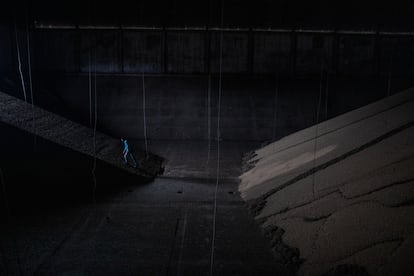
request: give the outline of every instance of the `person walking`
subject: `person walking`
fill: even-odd
[[[128,157],[129,155],[132,161],[132,167],[136,168],[137,166],[136,162],[131,152],[130,151],[128,143],[129,142],[125,139],[121,138],[121,142],[123,143],[123,160],[125,165],[129,165],[128,161]]]

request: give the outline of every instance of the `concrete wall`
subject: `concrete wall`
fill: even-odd
[[[292,58],[290,54],[291,45],[290,36],[289,34],[281,34],[273,33],[259,32],[254,34],[254,57],[253,61],[254,71],[259,74],[269,74],[274,73],[283,74],[283,72],[290,72],[290,67],[289,67]]]
[[[376,72],[374,70],[375,62],[374,54],[375,46],[375,41],[373,36],[356,36],[346,35],[339,38],[339,73],[343,75],[372,75]]]
[[[36,104],[85,124],[89,124],[90,105],[88,72],[92,73],[92,94],[94,90],[94,72],[97,72],[98,127],[115,135],[139,139],[143,137],[142,72],[145,72],[147,126],[149,139],[208,139],[208,132],[212,138],[216,138],[218,81],[220,58],[220,38],[222,34],[222,62],[221,137],[226,140],[272,140],[316,123],[317,106],[320,106],[319,121],[335,116],[386,96],[414,85],[411,77],[414,66],[413,49],[414,39],[410,36],[326,34],[256,31],[228,31],[224,32],[199,30],[157,30],[108,29],[104,30],[70,29],[61,30],[35,29],[31,34],[31,45],[34,95]],[[13,27],[5,27],[0,29],[2,47],[0,53],[2,59],[0,89],[18,96],[22,95],[21,82],[18,76],[16,51]],[[28,82],[26,36],[24,30],[19,29],[18,35],[24,76],[27,88]],[[212,73],[210,101],[210,118],[208,104],[208,72]]]
[[[207,66],[205,56],[206,48],[207,46],[204,39],[204,34],[201,32],[171,32],[167,34],[167,58],[167,72],[172,73],[200,73],[205,72]]]
[[[320,75],[324,71],[333,71],[332,64],[333,66],[333,36],[325,35],[306,34],[298,37],[297,46],[296,69],[296,73],[300,75]]]
[[[226,31],[222,33],[218,31],[161,29],[147,30],[119,29],[33,29],[30,34],[32,57],[32,67],[34,71],[48,73],[86,73],[91,69],[101,73],[134,73],[175,74],[205,74],[219,72],[220,48],[220,40],[222,36],[222,73],[239,74],[272,75],[277,74],[286,76],[297,75],[304,77],[320,75],[322,64],[324,69],[334,75],[360,77],[388,75],[391,69],[393,76],[410,76],[414,70],[414,35],[404,35],[331,33],[278,32],[260,31]],[[0,26],[1,45],[0,56],[2,61],[0,65],[0,72],[6,73],[15,72],[17,59],[14,27],[10,24]],[[18,28],[18,34],[22,63],[27,63],[27,38],[25,29]],[[23,66],[23,70],[27,70],[27,66]]]
[[[386,37],[382,37],[380,45],[381,45],[380,58],[379,62],[380,64],[380,74],[385,75],[389,74],[388,68],[392,68],[392,75],[409,76],[413,76],[414,72],[414,37],[401,37],[390,36]]]
[[[223,76],[220,120],[221,136],[223,140],[248,140],[261,141],[275,139],[316,123],[318,105],[320,105],[319,121],[341,114],[379,99],[387,95],[387,79],[342,79],[331,77],[322,79],[322,88],[320,78],[303,79],[303,78],[277,80],[273,77],[253,77]],[[207,140],[209,131],[212,139],[216,139],[218,92],[218,76],[212,76],[211,83],[210,105],[209,106],[208,76],[145,76],[146,100],[145,104],[148,139],[180,139]],[[140,139],[144,137],[142,76],[119,76],[97,75],[98,128],[113,135]],[[88,76],[67,76],[57,78],[54,85],[58,97],[68,111],[66,116],[89,125],[89,93]],[[392,87],[391,94],[413,84],[400,82]]]
[[[16,64],[14,60],[12,60],[13,56],[13,50],[12,45],[16,44],[15,43],[12,39],[10,29],[8,26],[4,26],[0,25],[0,72],[8,72],[13,71],[16,69],[15,64]]]
[[[40,72],[69,72],[73,73],[88,72],[90,62],[100,73],[138,73],[142,72],[160,74],[206,74],[210,72],[217,73],[219,69],[220,51],[220,39],[222,35],[222,73],[239,74],[272,74],[308,76],[320,75],[322,63],[325,71],[339,75],[357,77],[376,76],[388,72],[391,68],[391,57],[394,76],[408,76],[414,70],[413,47],[413,36],[408,35],[362,34],[332,33],[272,32],[260,31],[226,31],[222,33],[218,31],[159,29],[152,30],[108,29],[89,30],[85,29],[34,29],[31,34],[34,63],[33,69]],[[15,49],[14,33],[9,27],[3,27],[1,31],[2,41],[2,54],[9,56],[10,49]],[[22,50],[25,46],[25,31],[20,29],[19,34]],[[0,69],[4,72],[12,71],[11,66],[4,63]]]
[[[152,73],[161,72],[164,70],[163,65],[164,56],[162,55],[163,43],[163,36],[162,32],[156,31],[143,33],[134,31],[125,31],[123,34],[123,45],[124,49],[123,54],[123,71],[126,73],[143,72]]]

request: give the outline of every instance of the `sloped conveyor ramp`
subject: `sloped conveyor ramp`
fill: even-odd
[[[87,155],[94,157],[94,133],[92,129],[81,125],[56,114],[47,111],[41,108],[34,106],[8,94],[0,92],[0,121],[28,132],[32,133],[45,139],[64,146]],[[122,161],[121,156],[122,149],[119,140],[113,138],[97,131],[95,136],[96,146],[96,158],[120,168],[143,177],[149,178],[153,178],[162,172],[162,158],[152,154],[147,157],[145,152],[134,149],[134,153],[139,165],[137,169],[125,166]]]

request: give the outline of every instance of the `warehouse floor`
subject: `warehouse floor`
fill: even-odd
[[[167,152],[166,175],[150,183],[142,184],[137,178],[103,163],[98,163],[97,176],[96,203],[92,203],[91,182],[91,171],[92,162],[90,158],[39,138],[36,142],[36,152],[33,153],[33,136],[9,126],[1,124],[2,129],[9,137],[3,137],[1,144],[4,154],[1,159],[5,188],[9,204],[9,214],[3,207],[3,221],[7,227],[1,227],[1,251],[0,274],[5,275],[58,275],[204,275],[209,275],[210,266],[215,180],[206,177],[204,160],[200,156],[206,154],[206,148],[199,143],[152,142],[153,150]],[[276,275],[287,275],[286,270],[275,262],[270,250],[270,246],[249,214],[237,191],[238,182],[234,180],[238,173],[242,152],[257,145],[222,144],[222,163],[226,168],[220,181],[217,197],[216,239],[214,255],[214,275],[221,275]],[[188,170],[192,174],[186,174],[181,162],[190,164]],[[216,164],[215,156],[212,152],[210,162]],[[12,149],[16,144],[21,145],[16,152]],[[211,152],[216,150],[212,141]],[[213,164],[208,174],[213,174]]]

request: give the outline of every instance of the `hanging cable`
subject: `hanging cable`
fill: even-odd
[[[6,213],[6,225],[9,224],[10,218],[11,217],[10,213],[10,209],[8,199],[7,191],[3,173],[2,168],[0,168],[0,181],[2,188],[2,193],[4,204],[5,211]],[[17,250],[17,244],[15,241],[16,247]],[[19,261],[19,257],[18,255],[18,259]],[[2,256],[3,258],[3,253]]]
[[[391,85],[393,66],[394,54],[395,46],[395,42],[396,41],[392,42],[391,49],[390,57],[387,80],[387,86],[386,97],[389,97],[391,93]],[[387,113],[385,121],[385,128],[388,128],[390,116]]]
[[[329,90],[329,70],[326,76],[326,80],[325,95],[325,120],[329,119],[328,118],[328,106]]]
[[[277,119],[278,106],[279,90],[279,84],[280,82],[279,77],[280,71],[279,73],[279,68],[275,67],[275,73],[276,79],[274,101],[274,115],[272,128],[273,130],[272,138],[273,148],[273,152],[277,151],[276,150],[276,145],[275,141],[276,137]],[[280,49],[281,47],[281,41],[280,37],[277,41],[277,49]],[[279,57],[277,54],[276,57],[275,63],[277,64],[281,63],[279,61]],[[281,13],[280,16],[281,18]]]
[[[23,76],[21,60],[19,43],[17,27],[17,23],[16,20],[14,26],[15,32],[15,36],[17,52],[18,65],[18,69],[20,76],[22,87],[24,99],[25,102],[27,102],[26,87],[25,88],[24,76]]]
[[[316,155],[318,136],[318,128],[321,104],[322,100],[323,80],[324,63],[322,60],[321,69],[320,79],[319,86],[319,94],[317,108],[316,114],[315,131],[314,145],[313,154],[313,168],[315,168],[316,164]],[[312,175],[312,195],[314,199],[315,197],[315,173],[316,175],[315,171]]]
[[[89,47],[88,56],[88,76],[89,96],[89,124],[91,128],[93,127],[92,102],[92,44],[93,40],[92,31],[88,29],[88,49]],[[88,21],[89,25],[92,25],[94,20],[92,20],[93,18],[93,1],[88,4],[90,4],[89,8]]]
[[[8,197],[6,185],[2,168],[0,168],[0,181],[2,188],[2,193],[4,204],[4,206],[6,214],[6,219],[7,223],[9,223],[11,215],[8,199]]]
[[[279,85],[279,77],[277,72],[275,82],[275,86],[274,105],[273,117],[272,132],[272,142],[274,142],[276,138],[277,117],[278,107],[277,109],[278,103]]]
[[[143,111],[143,125],[144,139],[145,145],[146,157],[148,157],[148,148],[147,135],[146,116],[146,100],[145,81],[145,75],[143,71],[142,74],[142,94],[143,98],[142,102],[143,106],[142,105]]]
[[[30,48],[31,50],[30,43],[30,39],[29,24],[27,19],[26,26],[26,30],[27,48],[27,52],[28,66],[29,84],[30,93],[32,108],[33,109],[34,100],[33,97],[33,93],[32,76],[31,61],[31,57]]]
[[[395,44],[393,42],[392,46],[390,58],[388,74],[387,87],[387,95],[385,96],[389,97],[390,96],[391,88],[391,80],[393,67],[394,51]]]
[[[208,75],[207,102],[207,132],[208,144],[207,163],[206,168],[207,176],[210,177],[210,169],[211,147],[211,73],[210,58],[211,56],[209,50],[208,53],[208,58],[206,62]],[[211,39],[210,31],[209,30],[211,22],[212,2],[213,1],[209,0],[208,19],[206,26],[207,25],[206,33],[207,37],[206,38],[208,42],[208,47],[210,47]]]
[[[97,182],[96,175],[97,161],[96,140],[97,120],[97,82],[96,61],[96,42],[95,40],[94,55],[94,116],[93,133],[94,131],[93,138],[93,152],[94,156],[92,172],[93,180],[93,201],[95,204],[96,200],[95,196],[96,192]]]
[[[88,62],[89,66],[88,67],[88,76],[89,94],[89,120],[91,128],[93,126],[92,111],[92,86],[91,67],[91,50],[92,46],[91,37],[91,32],[89,29],[89,45]]]
[[[213,222],[212,233],[211,255],[210,264],[210,275],[213,276],[214,260],[215,242],[216,228],[217,206],[217,198],[219,182],[220,162],[220,141],[221,137],[220,130],[221,103],[222,83],[222,66],[223,30],[223,0],[221,3],[221,23],[220,38],[219,42],[220,46],[219,55],[219,72],[218,95],[218,99],[217,122],[217,163],[216,178],[216,182],[214,196]]]
[[[208,98],[207,102],[208,106],[207,106],[208,132],[208,149],[207,164],[209,164],[211,151],[211,74],[209,74],[208,77]]]
[[[31,102],[32,128],[32,129],[33,134],[35,129],[34,114],[34,96],[33,91],[32,76],[31,59],[31,55],[30,36],[28,15],[28,11],[27,9],[26,18],[26,31],[27,51],[28,68],[29,82],[29,86]],[[35,133],[33,136],[33,147],[35,151],[36,149],[37,139]]]
[[[19,275],[24,275],[20,251],[18,245],[16,231],[17,233],[17,226],[15,224],[14,217],[12,222],[11,217],[12,219],[10,205],[8,199],[8,195],[3,171],[0,167],[0,180],[2,188],[2,192],[4,200],[4,205],[6,213],[7,224],[9,224],[12,228],[11,235],[12,237],[12,241],[14,244],[16,252],[18,271],[19,269]]]

